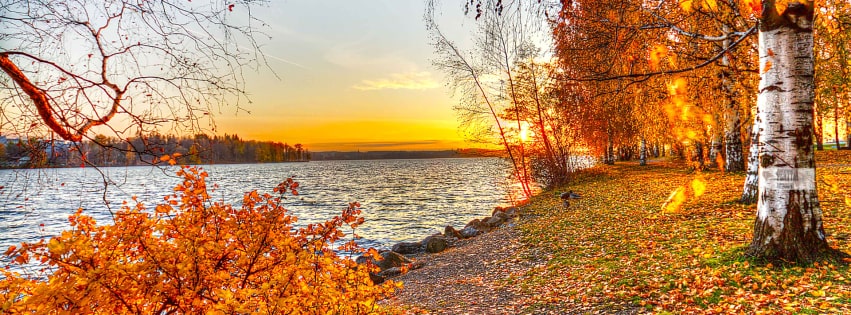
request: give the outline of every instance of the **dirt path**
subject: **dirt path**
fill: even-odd
[[[535,263],[523,258],[523,254],[528,254],[519,239],[519,235],[511,223],[492,232],[459,242],[456,246],[442,253],[422,256],[419,260],[425,262],[424,267],[412,271],[393,280],[404,282],[404,288],[391,303],[414,312],[437,314],[517,314],[523,312],[525,302],[529,300],[521,292],[521,288],[515,287],[516,280],[535,268]]]

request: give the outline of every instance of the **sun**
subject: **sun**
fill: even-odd
[[[527,142],[532,139],[533,135],[534,137],[534,132],[530,130],[529,129],[529,124],[525,122],[523,122],[522,121],[519,135],[521,142]]]

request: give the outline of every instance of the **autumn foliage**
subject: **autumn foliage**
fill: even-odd
[[[97,225],[94,219],[79,210],[69,218],[72,229],[50,239],[10,248],[5,252],[20,268],[3,269],[0,284],[0,313],[137,314],[232,314],[236,313],[297,314],[364,314],[378,312],[376,301],[389,296],[398,286],[391,281],[375,286],[369,278],[370,266],[356,264],[352,259],[340,256],[334,251],[363,252],[354,242],[354,236],[346,242],[341,227],[355,228],[364,221],[355,202],[339,215],[325,222],[296,228],[292,225],[298,220],[280,205],[285,193],[294,193],[299,184],[289,179],[274,189],[275,194],[246,193],[239,207],[211,200],[205,181],[207,173],[197,168],[183,167],[177,174],[184,179],[162,203],[151,209],[139,202],[127,204],[115,213],[113,225]],[[33,269],[42,268],[37,272],[12,271]]]
[[[743,255],[752,235],[754,206],[735,202],[741,190],[729,188],[739,186],[744,175],[712,171],[700,173],[683,170],[682,163],[658,162],[643,167],[633,162],[614,166],[598,167],[580,173],[568,188],[582,193],[582,198],[565,210],[558,199],[543,194],[526,208],[532,219],[519,225],[526,244],[534,244],[535,257],[546,257],[547,262],[527,271],[514,273],[522,275],[512,281],[529,296],[527,313],[541,313],[546,309],[571,310],[575,313],[734,314],[851,314],[851,281],[849,277],[851,259],[818,261],[811,264],[779,264]],[[817,153],[819,166],[818,181],[827,191],[820,200],[825,216],[825,232],[832,247],[847,252],[851,249],[851,182],[847,176],[851,151],[830,150]],[[675,199],[681,197],[677,206],[660,207],[663,201]]]

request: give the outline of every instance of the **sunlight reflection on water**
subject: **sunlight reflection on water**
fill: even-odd
[[[214,182],[219,187],[210,193],[212,198],[237,203],[245,192],[253,190],[271,193],[272,188],[289,176],[300,182],[299,196],[289,196],[284,205],[299,218],[298,225],[323,221],[336,215],[352,201],[360,201],[366,222],[358,230],[365,246],[387,247],[398,241],[417,241],[450,225],[460,228],[471,219],[489,214],[495,206],[509,204],[509,192],[512,188],[507,179],[510,169],[509,163],[497,158],[472,158],[466,159],[331,161],[317,161],[306,163],[216,165],[204,166],[210,175],[207,186],[212,189]],[[111,220],[104,198],[114,210],[134,195],[151,209],[179,182],[172,172],[150,167],[101,168],[114,183],[104,194],[103,179],[95,169],[87,168],[29,170],[0,170],[0,227],[0,251],[24,241],[33,241],[54,235],[69,228],[67,217],[80,207],[102,224],[109,224]],[[1,265],[5,265],[5,257],[0,257]]]

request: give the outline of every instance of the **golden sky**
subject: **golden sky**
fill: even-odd
[[[252,104],[244,106],[251,114],[233,112],[226,108],[216,115],[217,133],[237,134],[245,139],[268,140],[304,144],[314,151],[337,150],[424,150],[451,149],[474,146],[463,142],[453,108],[457,102],[451,98],[442,75],[431,66],[432,50],[422,17],[424,8],[422,1],[274,1],[255,14],[269,26],[265,29],[271,39],[260,38],[270,68],[245,75]],[[468,37],[464,25],[470,26],[473,22],[463,17],[459,6],[444,5],[441,23],[449,34],[461,42]]]

